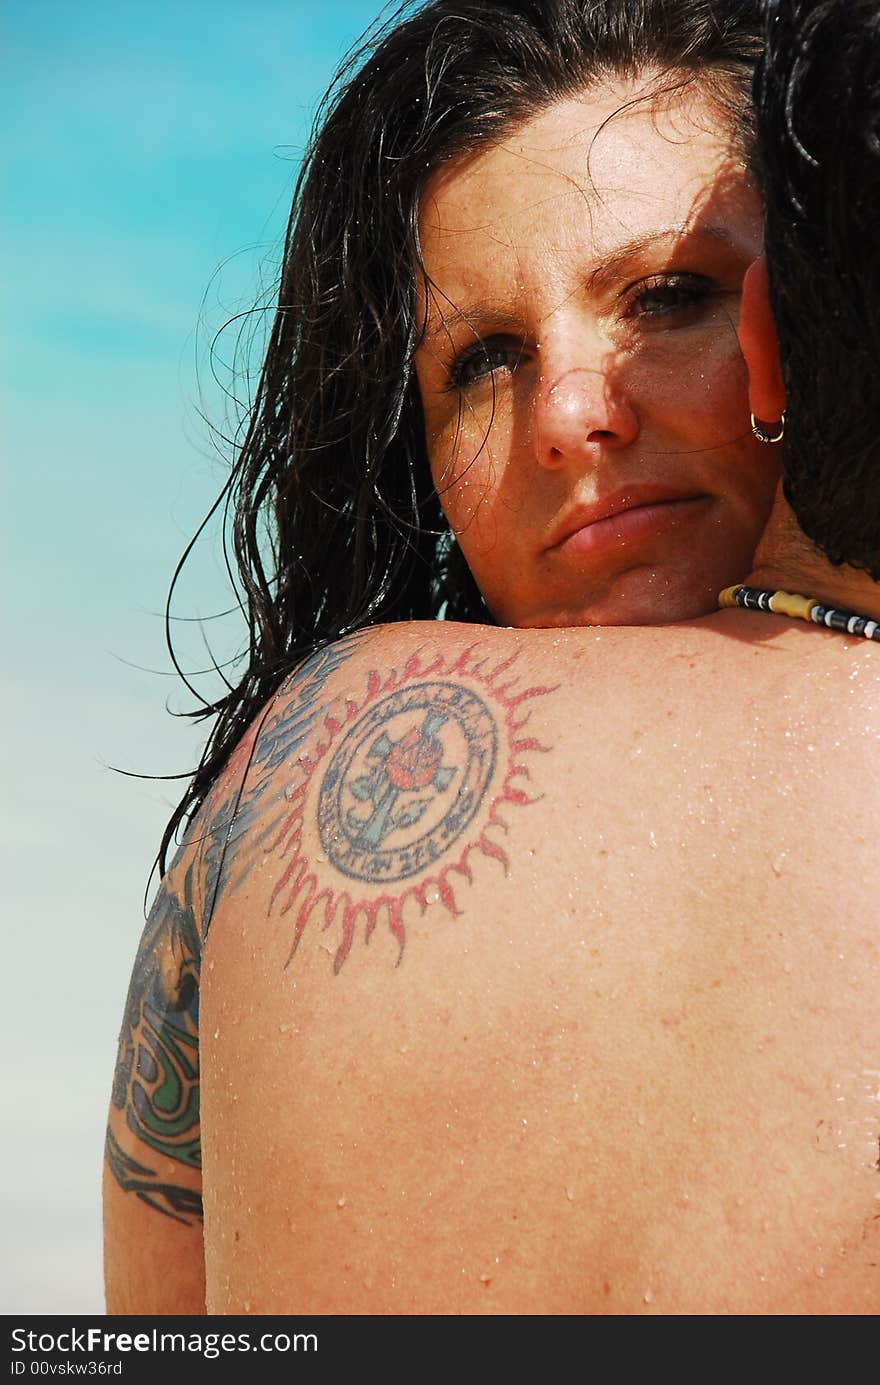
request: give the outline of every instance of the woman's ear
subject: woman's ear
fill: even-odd
[[[749,375],[749,407],[755,418],[766,423],[774,423],[781,419],[786,407],[786,394],[781,371],[777,331],[770,304],[768,275],[766,258],[762,255],[749,266],[743,281],[738,337]]]

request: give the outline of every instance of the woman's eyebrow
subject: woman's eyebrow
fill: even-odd
[[[631,268],[637,266],[643,270],[645,258],[666,247],[671,251],[680,247],[685,247],[694,242],[709,242],[722,245],[734,251],[745,262],[753,258],[752,254],[741,247],[727,227],[706,222],[699,222],[638,237],[615,247],[613,251],[603,256],[587,276],[586,285],[589,290],[602,288],[612,281],[616,281]]]
[[[473,329],[475,338],[483,336],[487,332],[513,332],[522,335],[523,327],[521,316],[512,313],[489,300],[475,300],[465,305],[441,309],[435,298],[437,314],[426,328],[424,340],[433,340],[448,336],[463,323]]]

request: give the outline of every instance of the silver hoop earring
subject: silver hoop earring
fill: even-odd
[[[785,430],[785,412],[783,412],[777,425],[770,425],[777,427],[778,431],[774,433],[769,432],[763,424],[757,420],[754,414],[750,413],[751,427],[752,431],[757,440],[766,444],[777,444],[783,439]]]

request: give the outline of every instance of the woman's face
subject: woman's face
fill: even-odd
[[[430,283],[427,331],[415,357],[432,475],[450,523],[489,608],[500,623],[518,626],[657,623],[693,617],[715,608],[717,591],[747,574],[778,476],[774,450],[755,441],[750,430],[745,369],[735,336],[743,272],[761,250],[761,210],[711,100],[697,88],[621,112],[622,105],[650,91],[649,84],[604,83],[551,106],[496,145],[451,163],[430,178],[419,213],[422,251]]]

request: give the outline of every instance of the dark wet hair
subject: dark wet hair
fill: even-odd
[[[227,696],[194,715],[217,715],[202,761],[162,839],[160,867],[176,828],[194,813],[243,732],[292,668],[307,655],[350,631],[379,622],[440,617],[481,622],[492,620],[445,524],[429,472],[412,360],[420,329],[416,308],[417,216],[423,183],[443,161],[478,148],[559,98],[576,94],[598,78],[660,69],[662,87],[674,90],[695,79],[714,97],[737,138],[748,119],[748,92],[760,44],[761,0],[436,0],[401,6],[346,60],[320,108],[294,195],[285,246],[277,309],[247,431],[231,472],[226,499],[235,558],[250,630],[246,673]]]
[[[876,0],[776,0],[767,7],[767,50],[756,71],[755,89],[759,166],[766,204],[766,246],[788,403],[783,458],[784,492],[803,531],[833,564],[850,564],[880,581],[880,194],[880,6]]]

